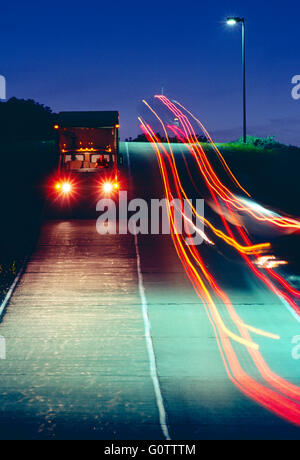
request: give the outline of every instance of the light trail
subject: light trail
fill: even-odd
[[[167,139],[170,152],[170,155],[157,137],[149,125],[145,126],[140,116],[139,119],[141,123],[142,129],[147,136],[148,131],[152,134],[151,142],[154,143],[159,144],[168,159],[173,175],[175,175],[177,183],[181,192],[177,190],[180,196],[182,192],[185,199],[190,205],[193,211],[194,215],[196,215],[198,219],[203,221],[215,234],[217,236],[222,239],[228,244],[234,247],[240,251],[244,253],[252,253],[255,251],[259,252],[268,249],[271,247],[270,243],[265,243],[254,245],[250,245],[244,246],[238,243],[235,239],[231,238],[218,229],[213,226],[212,223],[203,216],[199,215],[188,198],[181,183],[173,152],[165,126],[163,122],[157,114],[146,101],[143,101],[148,108],[149,108],[159,121],[161,124]]]
[[[276,340],[280,340],[280,336],[279,335],[270,333],[254,327],[250,325],[240,322],[241,325],[245,327],[252,332],[258,335],[264,336],[271,339]]]
[[[173,133],[182,141],[187,144],[189,150],[195,158],[200,171],[208,185],[213,188],[213,189],[224,202],[227,202],[234,206],[237,210],[246,212],[256,219],[262,222],[268,222],[282,228],[296,229],[300,231],[300,222],[294,219],[270,216],[266,216],[259,212],[255,212],[248,206],[236,197],[220,180],[210,164],[206,155],[187,117],[168,99],[164,96],[156,96],[178,119],[181,125],[181,130],[176,126],[173,127]],[[183,137],[178,136],[179,132]],[[233,173],[230,174],[234,177]]]
[[[204,134],[211,144],[214,150],[219,158],[221,162],[221,163],[229,176],[232,180],[244,193],[250,197],[252,196],[241,186],[241,185],[233,173],[230,169],[223,156],[213,141],[209,133],[201,122],[200,120],[199,120],[189,111],[182,105],[179,102],[175,101],[177,105],[187,112],[198,124],[201,128],[204,133]]]
[[[233,245],[238,251],[245,253],[255,253],[255,251],[264,250],[271,246],[267,243],[260,246],[258,244],[255,248],[251,243],[248,239],[247,247],[243,249],[243,247],[234,239],[228,238],[222,232],[216,231],[214,232],[223,239],[229,244]],[[294,289],[279,275],[269,270],[268,273],[278,281],[291,294],[300,297],[300,292]],[[173,163],[175,163],[174,155],[170,144],[168,135],[165,127],[162,121],[155,112],[146,101],[143,101],[161,123],[166,136],[172,157]],[[211,186],[210,182],[206,180],[206,176],[204,176],[209,189],[212,196],[214,195],[215,188]],[[193,130],[193,136],[192,141],[199,144],[196,135]],[[185,117],[182,113],[180,116],[180,110],[175,113],[178,119]],[[291,301],[290,304],[295,311],[299,310],[297,306]],[[201,146],[200,147],[204,156],[205,160],[209,163],[207,158]],[[211,225],[206,219],[205,223],[211,227]],[[166,97],[162,96],[164,100],[170,102]],[[155,142],[159,141],[154,134],[154,136]],[[225,199],[225,204],[228,205],[228,200]],[[203,171],[200,165],[200,172],[204,172]],[[179,137],[179,138],[183,143],[185,141]],[[222,211],[219,207],[220,211],[220,215],[222,215]],[[182,186],[181,187],[181,191],[184,193]],[[243,199],[239,200],[243,203],[244,201]],[[201,216],[197,215],[197,217],[201,219]],[[231,214],[234,219],[234,215],[231,212]],[[175,135],[176,131],[172,130]],[[294,222],[298,222],[299,221],[291,220]],[[160,98],[160,95],[155,97]],[[217,198],[214,198],[215,203]],[[250,209],[250,214],[253,214]],[[178,172],[176,172],[177,176],[178,178]],[[221,183],[217,177],[218,182]],[[198,166],[199,164],[198,160],[197,162]],[[187,198],[186,194],[185,196],[186,200]],[[193,151],[190,152],[193,154]],[[196,212],[195,210],[192,211]],[[277,223],[277,217],[276,220]]]
[[[257,344],[252,340],[251,333],[273,340],[280,340],[279,335],[265,331],[243,322],[236,312],[229,298],[220,288],[217,282],[207,269],[196,247],[187,245],[182,235],[177,231],[175,218],[169,205],[169,214],[171,222],[172,237],[175,248],[189,279],[202,302],[215,332],[218,345],[226,371],[230,379],[241,391],[266,408],[289,421],[300,426],[300,388],[279,376],[270,369],[263,358]],[[181,127],[165,125],[153,108],[145,101],[146,105],[160,122],[166,136],[168,149],[164,146],[151,127],[140,118],[141,127],[156,153],[164,186],[167,203],[172,202],[173,195],[171,182],[174,186],[176,195],[182,203],[187,195],[181,183],[173,151],[169,139],[167,129],[177,136],[179,140],[185,144],[195,160],[204,181],[217,208],[226,232],[216,229],[208,220],[203,217],[204,224],[217,236],[236,249],[253,273],[278,297],[285,300],[294,310],[299,312],[299,307],[286,293],[282,291],[269,279],[267,274],[291,294],[299,296],[299,292],[291,287],[282,277],[269,267],[265,268],[267,275],[260,272],[256,264],[261,256],[261,251],[270,248],[269,242],[262,245],[253,245],[245,230],[239,225],[234,226],[240,241],[235,237],[232,229],[222,214],[219,201],[224,203],[234,223],[236,210],[245,211],[260,222],[268,222],[283,228],[299,228],[300,224],[297,220],[269,215],[263,216],[260,212],[255,212],[236,197],[220,180],[213,169],[199,143],[187,117],[164,96],[156,96],[176,117],[180,121]],[[235,349],[238,344],[243,345],[247,351],[265,383],[263,384],[250,377],[243,369],[238,359]],[[226,325],[224,316],[220,312],[213,298],[218,297],[225,306],[232,324],[230,328]],[[246,193],[230,170],[223,157],[219,156],[221,163],[235,184]],[[195,216],[196,211],[190,203]],[[250,259],[250,254],[257,262]]]

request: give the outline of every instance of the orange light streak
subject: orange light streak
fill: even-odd
[[[216,335],[217,342],[228,376],[239,389],[266,408],[295,424],[300,425],[300,409],[295,400],[300,401],[300,389],[296,386],[278,376],[269,369],[262,357],[257,346],[250,337],[249,331],[276,340],[281,339],[278,335],[270,333],[246,324],[239,318],[226,294],[221,291],[216,282],[206,268],[195,247],[186,246],[182,236],[176,232],[176,224],[170,208],[169,213],[171,220],[172,237],[175,248],[187,274],[203,303]],[[180,181],[172,150],[168,153],[151,128],[140,119],[143,130],[155,150],[158,160],[165,190],[165,194],[169,202],[173,199],[167,168],[163,156],[167,158],[175,185],[176,191],[181,200],[186,197]],[[229,339],[239,343],[245,345],[259,371],[268,384],[272,385],[273,390],[257,382],[246,374],[241,367]],[[195,266],[194,262],[200,269],[205,279],[216,295],[222,299],[234,323],[242,336],[238,336],[227,328],[205,283]],[[263,280],[274,293],[286,298],[287,296],[276,288],[265,276],[260,273],[244,252],[238,249],[240,245],[236,240],[226,221],[222,216],[223,222],[228,233],[228,236],[221,232],[224,239],[224,235],[240,253],[249,266],[259,278]],[[243,230],[238,228],[240,234],[247,247],[252,247],[254,255],[258,257],[258,252],[252,244]],[[214,193],[219,186],[215,188],[208,186],[217,206],[220,206]],[[204,168],[200,171],[209,171],[209,168]],[[230,199],[227,205],[230,211]]]

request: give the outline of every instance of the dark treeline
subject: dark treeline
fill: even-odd
[[[40,223],[42,218],[44,203],[44,188],[47,181],[47,176],[53,171],[57,164],[57,156],[53,125],[56,117],[49,108],[32,100],[22,100],[14,98],[0,104],[0,219],[1,223],[0,232],[0,301],[4,296],[22,261],[30,251],[38,234]]]
[[[0,102],[0,139],[2,144],[7,143],[25,141],[41,141],[54,139],[53,126],[56,116],[51,109],[30,99],[29,100],[19,99],[14,97],[5,102]]]
[[[127,142],[148,142],[148,140],[145,134],[143,133],[141,134],[140,134],[135,138],[134,139],[131,137],[127,139],[124,140]],[[201,135],[196,135],[198,141],[202,143],[206,143],[209,141],[208,140],[205,136]],[[162,136],[160,133],[156,133],[157,138],[158,138],[161,142],[166,143],[167,141],[166,137]],[[169,137],[169,142],[172,143],[180,143],[180,141],[177,137],[173,136],[175,137]]]

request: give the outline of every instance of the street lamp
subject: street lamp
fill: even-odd
[[[243,78],[243,142],[246,143],[246,134],[247,130],[246,125],[246,55],[245,24],[245,20],[244,18],[236,17],[229,17],[231,18],[227,18],[227,25],[232,26],[234,26],[240,23],[242,26],[242,56]]]

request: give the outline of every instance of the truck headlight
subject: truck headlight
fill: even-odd
[[[71,192],[72,188],[71,184],[67,182],[66,182],[62,184],[61,188],[63,192],[63,193],[67,194]]]
[[[103,188],[104,192],[108,193],[112,192],[113,188],[113,187],[112,183],[108,182],[106,182],[105,184],[104,182]]]

